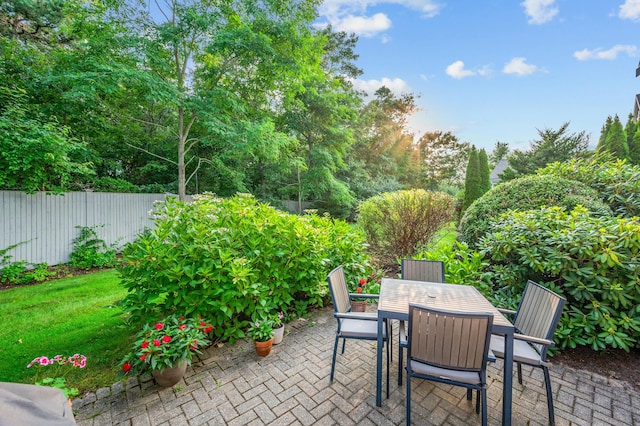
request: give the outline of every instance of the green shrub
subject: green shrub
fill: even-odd
[[[640,273],[640,222],[637,218],[593,217],[581,206],[568,213],[558,207],[553,207],[525,212],[512,212],[501,216],[492,232],[486,235],[479,247],[490,265],[487,269],[495,289],[512,296],[521,293],[528,278],[543,284],[567,298],[567,304],[556,335],[560,348],[589,345],[595,349],[609,347],[626,349],[636,346],[640,335],[640,289],[638,277]]]
[[[141,235],[136,241],[127,245],[123,252],[124,263],[119,269],[123,283],[129,292],[122,305],[133,322],[146,322],[169,314],[200,315],[211,319],[216,337],[227,341],[243,337],[249,318],[282,312],[287,316],[306,315],[309,306],[321,306],[328,298],[327,273],[341,263],[349,276],[368,276],[371,268],[364,247],[364,237],[343,221],[313,214],[301,217],[281,212],[249,195],[240,194],[225,200],[208,195],[195,196],[192,204],[170,199],[156,205],[154,230]]]
[[[95,191],[104,192],[129,193],[137,193],[141,190],[135,185],[125,180],[117,178],[105,177],[98,178],[93,178],[93,187]]]
[[[89,227],[75,226],[80,230],[80,234],[73,242],[73,250],[71,254],[70,265],[80,267],[85,269],[89,269],[93,267],[110,267],[115,266],[117,262],[115,244],[109,248],[104,241],[98,237],[96,231],[97,226]]]
[[[584,184],[579,182],[553,176],[540,176],[534,175],[512,180],[498,185],[474,202],[465,212],[460,222],[458,238],[462,241],[467,242],[471,248],[475,248],[480,238],[490,231],[491,222],[501,214],[510,210],[523,211],[544,207],[559,206],[570,210],[578,205],[582,205],[595,215],[611,215],[611,211],[598,197],[596,192]]]
[[[359,206],[358,224],[365,234],[372,253],[385,265],[393,265],[397,263],[398,259],[411,256],[430,240],[444,225],[452,220],[454,212],[454,200],[450,195],[440,192],[433,192],[417,189],[385,193],[368,199]]]
[[[628,164],[625,160],[603,161],[596,159],[590,160],[573,160],[562,163],[554,163],[537,172],[541,175],[551,175],[576,180],[582,182],[596,190],[601,200],[609,206],[615,215],[627,217],[640,216],[640,166]]]

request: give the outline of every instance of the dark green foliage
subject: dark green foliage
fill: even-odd
[[[464,213],[469,206],[477,199],[481,197],[483,193],[482,188],[482,180],[478,152],[475,146],[470,149],[469,158],[466,170],[465,180],[464,197],[462,205],[462,213]]]
[[[569,210],[578,205],[584,206],[591,212],[597,215],[611,215],[611,211],[598,197],[596,192],[583,183],[553,176],[528,176],[500,184],[493,188],[479,199],[464,213],[459,226],[459,239],[468,243],[470,247],[475,248],[481,238],[490,230],[492,221],[499,215],[510,210],[524,211],[543,207],[560,206]]]
[[[70,265],[80,267],[86,269],[90,269],[94,267],[108,267],[115,266],[117,262],[115,244],[111,247],[107,246],[103,239],[99,239],[95,230],[98,227],[85,227],[77,226],[76,228],[80,229],[80,234],[73,242],[73,249],[71,256]]]
[[[122,304],[132,322],[141,323],[173,313],[202,316],[211,319],[215,339],[232,340],[243,337],[248,322],[252,317],[283,312],[287,315],[305,316],[310,306],[322,306],[328,298],[327,273],[336,266],[343,264],[348,277],[369,276],[372,268],[364,249],[364,237],[343,221],[316,215],[299,216],[283,213],[249,195],[240,194],[223,200],[210,195],[195,196],[193,203],[184,204],[172,198],[156,206],[154,230],[141,235],[138,240],[127,245],[123,253],[124,261],[120,269],[123,285],[130,291]]]
[[[630,163],[636,165],[640,165],[640,125],[632,137],[632,141],[630,145],[629,160]]]
[[[629,155],[629,147],[627,143],[627,135],[617,115],[616,115],[606,136],[605,143],[606,151],[612,154],[616,158],[623,159],[627,159]]]
[[[553,163],[538,172],[542,175],[550,175],[580,181],[596,190],[601,200],[609,206],[615,215],[627,217],[640,216],[640,166],[630,164],[622,160],[611,161],[599,156],[591,160],[574,160],[563,163]]]
[[[93,188],[95,191],[104,192],[131,193],[136,193],[141,192],[138,187],[125,180],[108,177],[103,177],[99,178],[95,178],[93,181]]]
[[[634,120],[633,115],[634,114],[629,114],[627,120],[627,122],[624,128],[625,133],[627,137],[627,144],[629,148],[630,151],[633,145],[633,138],[638,128],[638,123]]]
[[[581,206],[568,213],[558,206],[525,212],[514,212],[503,215],[496,223],[494,231],[486,235],[479,248],[491,266],[484,268],[495,288],[507,287],[510,294],[521,294],[527,278],[543,284],[567,298],[567,304],[556,335],[560,348],[588,345],[595,349],[636,347],[640,336],[640,288],[637,283],[640,272],[640,223],[637,218],[593,217]]]
[[[611,127],[613,120],[611,116],[608,116],[604,125],[603,125],[596,149],[596,154],[602,154],[607,151],[606,141],[607,135]]]
[[[21,242],[12,245],[4,249],[0,250],[0,283],[8,285],[17,285],[43,281],[52,274],[48,270],[48,266],[45,262],[32,265],[23,260],[12,262],[13,256],[7,253],[25,242]]]
[[[576,158],[583,156],[587,152],[589,141],[589,137],[584,131],[577,133],[568,134],[568,127],[570,123],[566,122],[557,130],[548,129],[538,130],[540,139],[532,142],[529,151],[522,151],[516,150],[508,158],[509,166],[500,176],[502,181],[513,179],[521,176],[533,174],[540,168],[544,167],[548,164],[554,162],[561,162]]]
[[[371,250],[375,257],[385,265],[397,265],[398,259],[411,256],[430,240],[441,228],[453,218],[454,204],[453,199],[450,195],[440,192],[432,192],[421,190],[405,190],[389,193],[385,193],[367,200],[359,206],[358,224],[364,231]]]
[[[481,185],[480,184],[482,194],[486,193],[487,191],[491,189],[490,172],[488,158],[486,151],[483,149],[481,149],[478,154],[479,166],[480,181]]]

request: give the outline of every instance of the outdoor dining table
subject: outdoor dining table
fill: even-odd
[[[382,372],[383,324],[385,319],[394,319],[408,321],[409,303],[415,303],[437,308],[467,312],[489,312],[494,314],[492,333],[505,336],[503,394],[503,408],[502,425],[511,425],[512,403],[512,382],[514,326],[473,286],[383,278],[381,284],[378,306],[378,328],[376,378],[376,406],[382,406]]]

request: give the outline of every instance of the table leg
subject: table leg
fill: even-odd
[[[382,317],[378,316],[377,325],[378,330],[377,339],[376,374],[376,406],[380,407],[382,404],[382,362],[383,350],[382,352],[383,344],[383,326],[384,322]]]
[[[510,426],[512,417],[512,396],[513,374],[513,331],[505,334],[504,361],[503,384],[503,409],[502,424],[505,426]]]

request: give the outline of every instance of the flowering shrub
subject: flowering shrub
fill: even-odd
[[[171,315],[161,321],[145,325],[137,335],[131,352],[124,357],[121,363],[122,370],[119,377],[129,373],[139,374],[147,369],[158,370],[179,365],[184,360],[190,365],[194,353],[201,353],[200,348],[206,347],[210,342],[208,335],[213,329],[212,324],[200,319],[179,317]]]
[[[247,331],[247,335],[255,341],[262,342],[268,341],[273,337],[274,321],[268,318],[261,318],[261,319],[253,321],[250,325]]]
[[[75,354],[68,357],[61,355],[57,355],[51,358],[44,356],[34,358],[27,366],[27,368],[35,368],[37,371],[34,381],[36,385],[55,387],[62,390],[67,398],[78,395],[79,391],[76,387],[67,387],[65,375],[70,368],[86,368],[86,356],[79,354]],[[48,369],[49,373],[46,377],[41,377],[44,367],[53,366]]]

